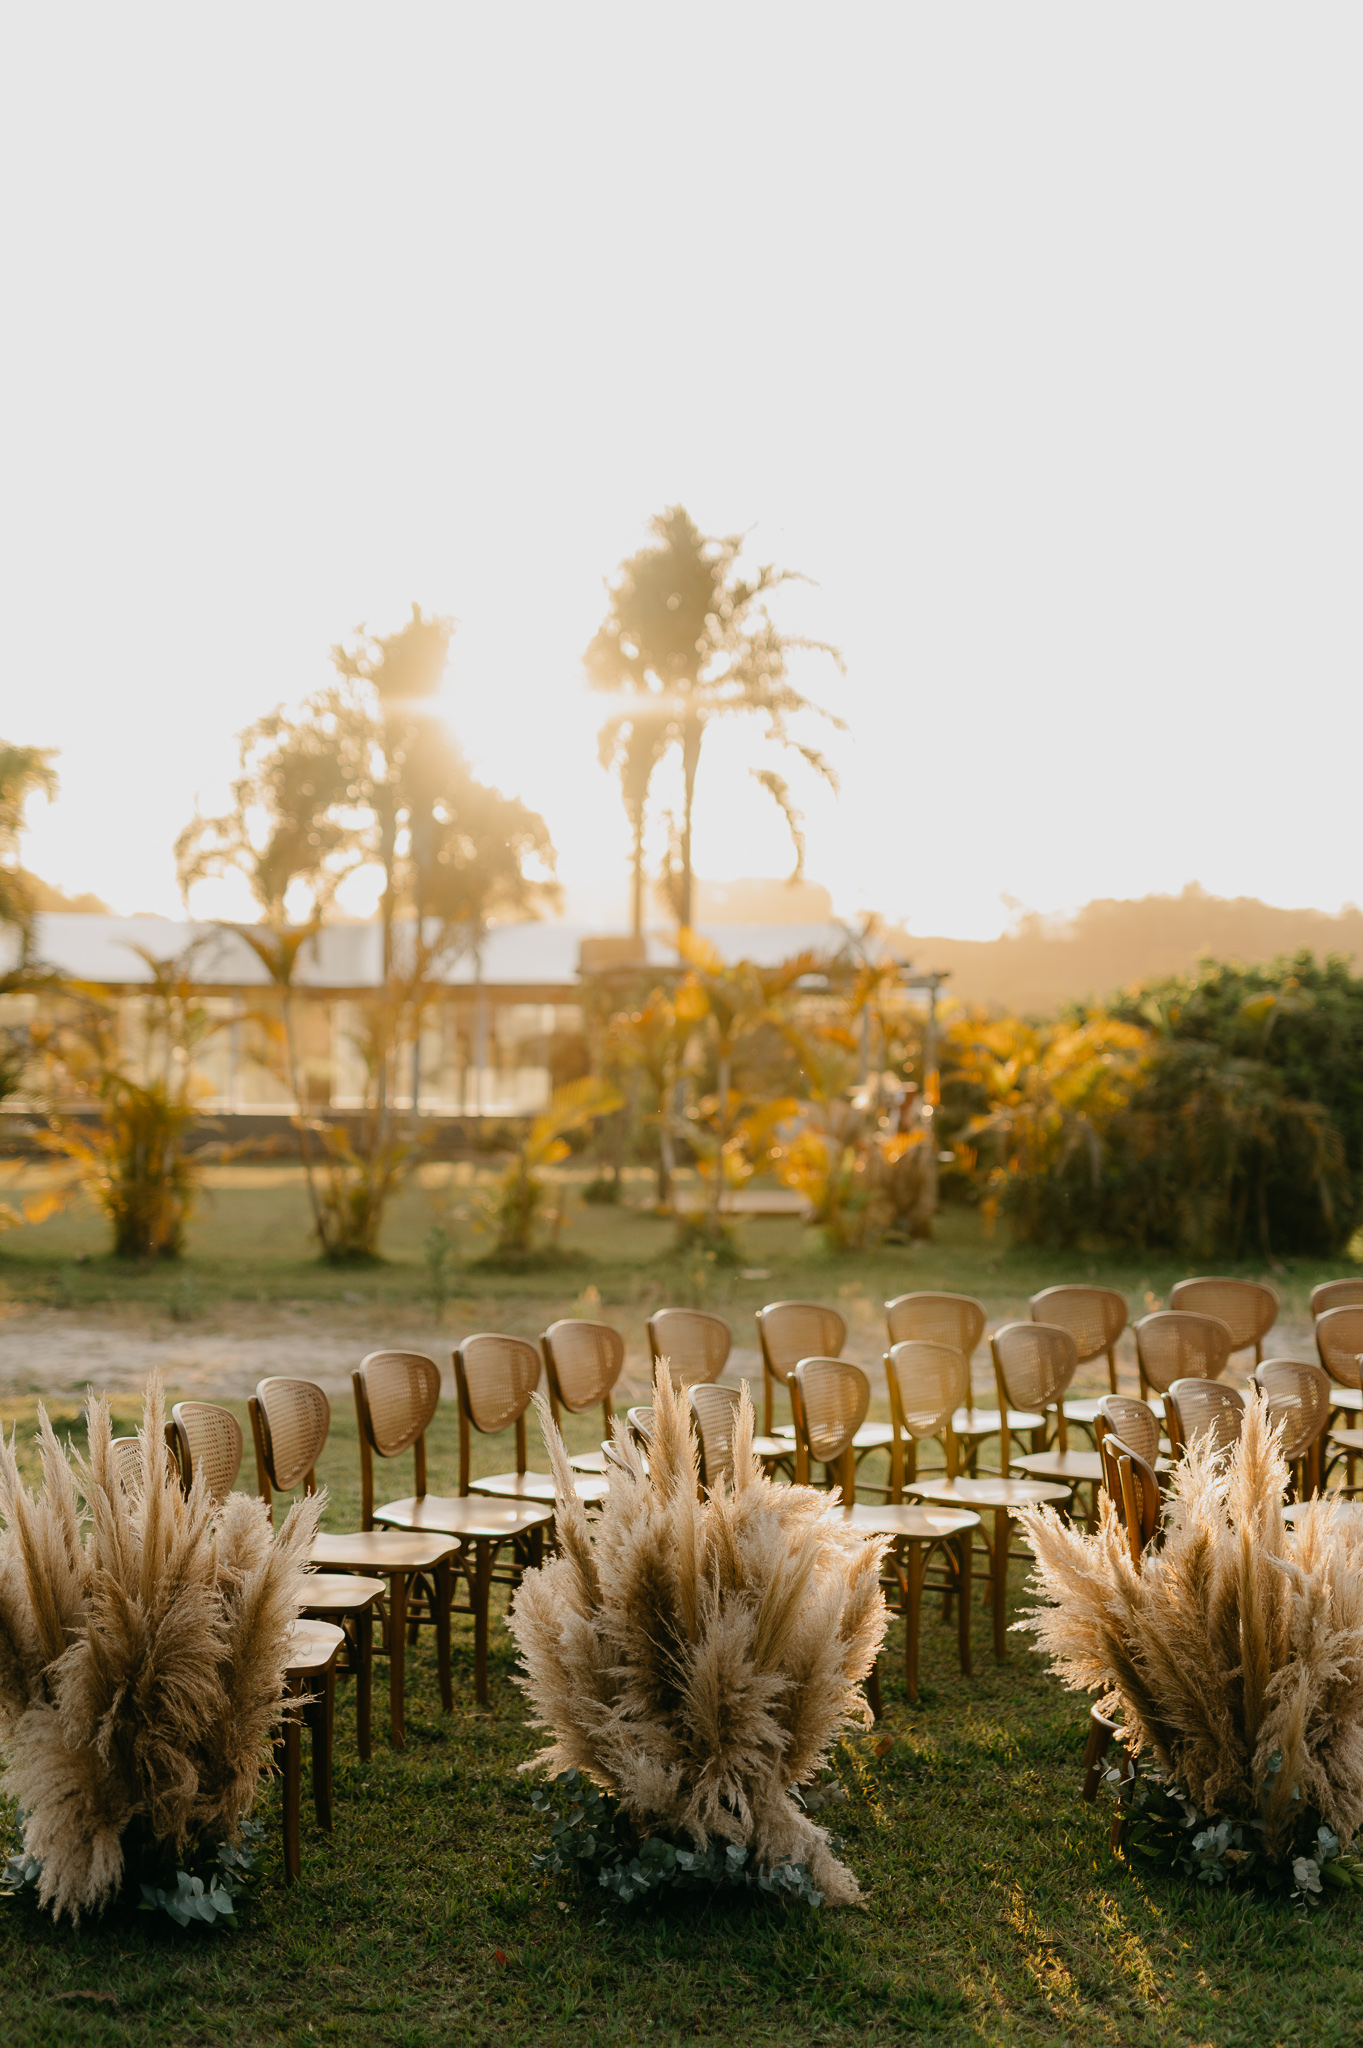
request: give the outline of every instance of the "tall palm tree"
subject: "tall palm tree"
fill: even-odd
[[[692,833],[695,784],[705,730],[716,717],[747,715],[765,720],[765,738],[798,754],[830,787],[837,788],[833,768],[822,754],[792,737],[788,721],[799,712],[816,711],[841,730],[844,722],[804,697],[788,679],[788,656],[799,649],[826,653],[842,669],[842,657],[829,645],[779,633],[764,602],[772,590],[800,575],[767,564],[747,578],[736,567],[744,536],[704,536],[683,507],[674,505],[650,521],[655,541],[624,562],[609,592],[610,610],[583,657],[592,686],[644,700],[665,726],[665,743],[680,749],[683,781],[678,914],[684,928],[692,923],[694,891]],[[771,768],[750,771],[782,811],[796,852],[795,876],[802,874],[804,849],[800,818],[784,778]]]
[[[19,863],[19,841],[24,828],[26,808],[29,798],[40,793],[50,800],[57,794],[57,777],[52,765],[52,750],[14,745],[0,741],[0,925],[18,929],[22,961],[27,959],[31,942],[34,908],[32,891]]]
[[[670,717],[664,710],[644,708],[613,716],[602,727],[598,737],[598,753],[602,767],[616,770],[632,835],[632,934],[637,941],[643,934],[644,837],[648,795],[654,769],[668,745]]]

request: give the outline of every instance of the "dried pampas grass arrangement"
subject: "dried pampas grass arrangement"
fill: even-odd
[[[542,1398],[539,1411],[556,1484],[559,1557],[524,1578],[509,1623],[525,1663],[522,1684],[554,1741],[526,1767],[576,1772],[614,1797],[637,1839],[744,1852],[757,1872],[798,1864],[832,1904],[856,1901],[858,1885],[792,1793],[816,1776],[838,1734],[871,1721],[861,1689],[887,1628],[879,1577],[883,1545],[845,1526],[824,1493],[770,1483],[752,1456],[753,1414],[745,1387],[736,1419],[733,1485],[699,1499],[697,1449],[682,1394],[674,1392],[665,1365],[659,1367],[647,1468],[626,1430],[616,1422],[607,1501],[591,1526],[575,1494],[566,1452]]]
[[[1156,1775],[1199,1820],[1231,1822],[1246,1831],[1239,1847],[1226,1827],[1200,1837],[1198,1875],[1234,1875],[1235,1858],[1290,1867],[1320,1837],[1329,1856],[1348,1844],[1363,1816],[1363,1520],[1325,1495],[1305,1505],[1291,1531],[1284,1523],[1282,1501],[1287,1472],[1266,1408],[1257,1396],[1247,1403],[1241,1437],[1227,1458],[1196,1442],[1177,1468],[1166,1507],[1163,1541],[1134,1564],[1107,1496],[1098,1532],[1088,1537],[1047,1509],[1021,1515],[1038,1564],[1034,1584],[1047,1600],[1014,1626],[1032,1631],[1067,1687],[1099,1694],[1101,1711],[1122,1710],[1126,1746],[1153,1759]]]
[[[181,1859],[199,1844],[236,1840],[271,1757],[272,1731],[281,1707],[291,1623],[300,1611],[307,1559],[321,1496],[297,1503],[276,1538],[261,1502],[240,1493],[216,1504],[197,1478],[187,1498],[166,1454],[162,1383],[148,1382],[135,1472],[121,1474],[106,1401],[93,1397],[88,1406],[88,1457],[64,1450],[39,1408],[42,1489],[35,1499],[21,1481],[13,1445],[0,1440],[0,1748],[5,1762],[3,1788],[21,1807],[25,1855],[41,1864],[37,1896],[58,1917],[100,1911],[146,1865]]]

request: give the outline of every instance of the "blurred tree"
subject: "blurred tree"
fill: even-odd
[[[690,927],[693,917],[693,814],[695,782],[705,730],[716,717],[750,715],[765,720],[765,738],[798,754],[830,787],[837,788],[833,769],[822,754],[792,737],[788,722],[799,713],[814,710],[844,731],[843,722],[802,695],[788,679],[789,656],[799,650],[827,653],[842,670],[842,656],[827,644],[780,634],[770,618],[764,599],[785,582],[809,580],[767,564],[746,579],[736,567],[743,536],[703,536],[684,508],[674,505],[650,522],[656,542],[625,561],[609,590],[610,610],[583,657],[592,686],[643,700],[665,727],[665,745],[680,748],[684,801],[677,852],[676,912],[680,925]],[[795,875],[802,873],[804,850],[801,822],[785,780],[771,768],[750,771],[782,811],[796,852]]]
[[[32,942],[34,905],[32,889],[18,862],[19,842],[25,826],[25,810],[31,797],[41,794],[52,800],[59,784],[52,764],[54,750],[12,745],[0,741],[0,924],[17,930],[20,942],[20,965],[26,963]]]
[[[624,804],[632,835],[632,880],[631,909],[633,937],[640,939],[643,933],[644,847],[648,795],[653,771],[668,746],[670,719],[665,711],[643,709],[620,714],[605,722],[597,739],[601,766],[618,772]]]
[[[242,770],[226,817],[194,821],[176,844],[182,887],[232,870],[244,875],[263,913],[263,927],[237,926],[283,993],[286,1016],[298,952],[330,913],[340,881],[368,867],[380,875],[381,985],[366,1006],[356,1042],[368,1080],[365,1112],[353,1138],[333,1122],[302,1117],[306,1158],[309,1132],[322,1144],[326,1184],[310,1183],[318,1232],[326,1257],[372,1257],[387,1196],[416,1160],[415,1129],[398,1132],[391,1109],[402,1047],[411,1052],[411,1125],[419,1118],[421,1024],[445,970],[464,952],[477,952],[490,920],[535,914],[556,896],[552,847],[544,821],[524,805],[477,781],[431,704],[445,667],[452,621],[426,617],[415,607],[400,632],[376,639],[359,630],[352,645],[331,650],[339,681],[308,699],[295,716],[277,712],[242,734]],[[289,1027],[290,1084],[302,1110],[304,1101]]]

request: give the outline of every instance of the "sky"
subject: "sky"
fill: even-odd
[[[808,868],[845,916],[873,908],[921,933],[990,937],[1014,914],[1184,886],[1330,910],[1359,897],[1358,765],[1363,131],[1356,116],[1363,19],[1355,7],[1004,5],[521,5],[77,5],[0,18],[0,584],[5,648],[0,737],[59,749],[60,798],[35,808],[24,859],[43,878],[132,911],[177,912],[172,841],[196,808],[222,807],[242,726],[328,680],[328,648],[360,624],[391,632],[415,602],[456,619],[445,711],[479,772],[545,814],[573,918],[618,929],[627,917],[627,823],[594,746],[608,704],[585,687],[580,658],[605,609],[604,582],[667,504],[814,580],[786,591],[781,622],[843,649],[846,674],[812,658],[797,677],[850,731],[805,730],[838,766],[838,797],[790,769],[808,825]],[[756,727],[707,738],[697,808],[696,869],[712,879],[787,871],[790,845],[749,768],[773,764]],[[196,910],[241,914],[245,902],[204,891]]]

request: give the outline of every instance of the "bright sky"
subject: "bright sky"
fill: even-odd
[[[1357,896],[1363,129],[1357,111],[1363,20],[1356,7],[1005,5],[521,5],[87,5],[9,8],[0,27],[2,736],[60,748],[61,799],[36,814],[25,857],[40,875],[128,910],[176,911],[171,842],[195,805],[223,802],[240,726],[327,679],[326,648],[360,621],[391,631],[413,601],[458,617],[448,710],[479,770],[545,812],[576,916],[618,926],[626,916],[626,822],[593,743],[607,705],[584,689],[579,658],[603,612],[602,582],[667,502],[818,579],[783,616],[846,650],[848,677],[811,667],[805,686],[848,718],[837,802],[791,771],[809,818],[809,870],[846,914],[874,906],[923,932],[987,937],[1005,922],[1004,896],[1042,910],[1200,881],[1210,890],[1332,909]],[[746,770],[769,756],[737,727],[703,761],[696,866],[709,877],[784,872],[783,832]]]

